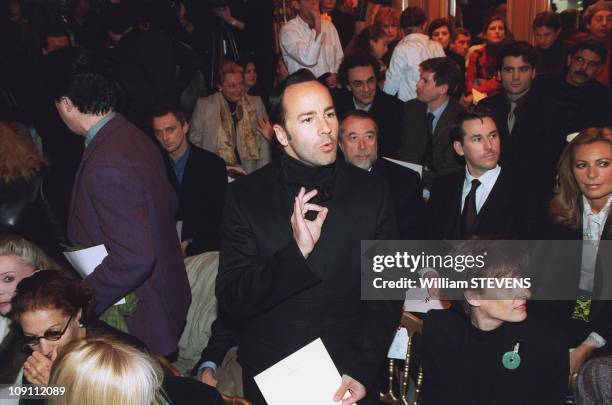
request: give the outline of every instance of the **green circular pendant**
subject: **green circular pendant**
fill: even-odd
[[[519,367],[521,362],[521,358],[519,354],[514,351],[510,351],[505,353],[502,357],[502,363],[505,368],[511,370],[513,370]]]

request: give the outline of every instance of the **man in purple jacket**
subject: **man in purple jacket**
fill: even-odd
[[[136,310],[126,318],[129,332],[144,342],[151,351],[172,358],[177,352],[177,343],[185,322],[190,299],[190,290],[173,219],[177,208],[176,196],[165,175],[163,157],[151,140],[135,126],[114,110],[116,99],[114,83],[104,74],[91,68],[93,62],[83,51],[69,49],[58,53],[52,69],[54,100],[60,116],[72,132],[85,138],[85,150],[74,183],[68,221],[68,237],[74,244],[84,248],[104,244],[109,254],[86,280],[93,290],[97,303],[95,310],[98,315],[129,293],[134,292],[138,299]]]

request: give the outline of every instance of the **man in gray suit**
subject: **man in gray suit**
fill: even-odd
[[[129,332],[144,342],[151,351],[172,358],[177,351],[178,340],[184,325],[190,300],[190,290],[182,258],[174,221],[174,214],[177,208],[176,196],[165,174],[163,160],[159,150],[145,134],[114,110],[116,99],[114,83],[103,74],[93,69],[94,64],[84,52],[74,48],[55,52],[51,69],[54,79],[50,84],[58,113],[72,132],[85,138],[85,150],[75,179],[69,212],[68,237],[75,245],[86,248],[103,244],[109,254],[85,280],[91,287],[97,302],[95,310],[99,314],[130,293],[134,293],[137,299],[136,307],[124,308],[129,314],[126,319]]]
[[[451,58],[444,57],[428,59],[420,64],[420,77],[417,83],[417,98],[405,103],[404,108],[400,150],[397,157],[401,160],[423,165],[423,179],[425,187],[429,190],[435,178],[461,170],[463,166],[457,159],[452,148],[449,136],[452,124],[463,108],[455,98],[451,97],[456,91],[461,82],[461,72],[459,66]]]

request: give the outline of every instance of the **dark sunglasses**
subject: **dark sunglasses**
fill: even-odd
[[[48,341],[56,341],[60,340],[65,333],[74,315],[71,315],[68,320],[64,328],[60,331],[46,331],[43,336],[24,336],[24,344],[31,348],[39,344],[40,339],[44,339]]]

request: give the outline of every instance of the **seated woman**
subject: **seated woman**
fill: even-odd
[[[453,309],[429,311],[424,321],[422,341],[422,364],[424,375],[423,404],[508,405],[522,404],[553,405],[563,404],[568,382],[568,364],[567,349],[561,333],[532,320],[527,315],[527,301],[530,296],[529,289],[521,288],[473,288],[472,281],[481,278],[518,280],[525,263],[525,254],[516,244],[502,241],[466,241],[453,250],[452,255],[486,255],[485,266],[468,268],[460,274],[469,287],[458,290],[464,297],[463,301],[456,303]]]
[[[16,293],[11,302],[12,307],[9,317],[20,326],[23,332],[25,346],[32,350],[24,365],[24,377],[30,383],[41,385],[48,385],[50,368],[59,351],[69,343],[88,337],[109,335],[143,350],[146,346],[136,338],[110,327],[90,314],[90,309],[93,309],[92,294],[88,287],[79,279],[66,272],[53,270],[36,273],[30,277],[24,279],[18,284]]]
[[[163,373],[161,366],[151,356],[124,343],[103,337],[97,337],[78,340],[68,344],[54,363],[49,384],[67,387],[64,395],[52,397],[47,403],[51,405],[102,405],[111,404],[134,405],[162,405],[169,404],[162,389]]]
[[[498,75],[497,56],[502,46],[511,40],[511,36],[508,30],[507,25],[504,19],[498,15],[494,15],[485,22],[482,35],[485,40],[485,44],[469,53],[466,74],[466,95],[469,97],[474,89],[489,96],[495,95],[501,91],[502,87]]]
[[[0,365],[0,384],[13,384],[22,380],[22,367],[26,358],[25,354],[20,350],[21,344],[20,335],[7,316],[11,308],[11,300],[16,292],[16,288],[20,281],[38,271],[57,267],[38,247],[17,235],[4,234],[0,236]]]
[[[551,240],[582,240],[574,251],[560,252],[556,255],[571,272],[561,277],[557,274],[550,274],[548,283],[562,284],[575,300],[541,303],[548,311],[543,314],[567,332],[569,347],[573,349],[570,354],[571,372],[577,372],[586,359],[594,355],[606,355],[611,353],[612,325],[612,284],[605,275],[611,269],[612,255],[612,222],[609,214],[612,203],[612,131],[608,128],[590,128],[583,131],[568,144],[561,157],[558,166],[558,183],[550,207],[550,216],[553,222],[547,236]]]
[[[452,30],[452,26],[447,18],[439,18],[434,20],[429,24],[428,29],[428,34],[432,40],[439,42],[442,46],[446,53],[448,52],[451,36]]]

